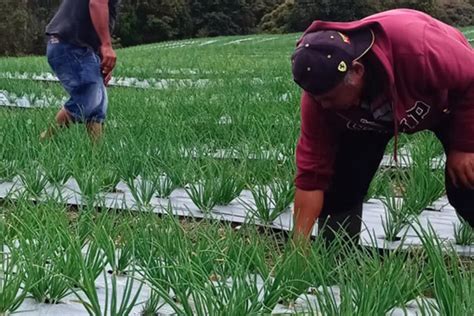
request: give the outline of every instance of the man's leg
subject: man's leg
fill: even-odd
[[[108,104],[108,97],[107,93],[100,70],[100,59],[93,53],[88,57],[90,61],[82,66],[85,70],[85,80],[89,84],[82,90],[87,91],[82,98],[83,104],[87,104],[83,110],[86,120],[86,125],[87,131],[92,141],[96,143],[99,142],[102,137]]]
[[[67,127],[72,123],[72,119],[64,107],[62,107],[58,112],[56,115],[55,122],[56,120],[56,126],[52,126],[47,129],[47,130],[42,132],[40,136],[40,140],[46,140],[54,136],[59,128]]]
[[[68,127],[68,125],[72,122],[72,118],[64,107],[62,107],[58,112],[55,119],[56,119],[56,124],[61,127]]]
[[[103,131],[103,124],[101,123],[94,122],[90,122],[85,124],[89,135],[91,139],[94,143],[98,143],[102,137]]]
[[[92,100],[96,100],[96,101],[96,106],[87,111],[89,118],[93,118],[86,121],[86,126],[89,136],[94,143],[98,143],[102,137],[104,130],[104,122],[106,115],[108,100],[107,93],[105,87],[102,82],[100,83],[91,85],[90,88],[92,90],[89,95],[96,97],[90,99],[89,104],[94,104]],[[97,100],[101,100],[98,102],[97,104]]]
[[[459,216],[461,217],[469,223],[471,227],[474,227],[474,191],[466,188],[456,188],[451,180],[447,171],[445,171],[445,184],[448,200],[454,208]],[[436,135],[442,144],[445,152],[445,156],[449,156],[450,148],[447,135],[450,129],[450,122],[446,121],[435,132]]]
[[[71,95],[71,87],[79,84],[78,73],[77,75],[78,68],[74,66],[75,61],[73,57],[70,53],[71,45],[63,43],[58,37],[52,36],[48,39],[47,50],[47,57],[49,65],[60,81],[65,90]],[[66,109],[66,104],[57,112],[54,126],[51,126],[41,133],[40,140],[45,140],[51,138],[57,132],[58,128],[67,127],[72,122],[72,118]]]
[[[370,183],[378,168],[384,154],[385,148],[392,135],[373,132],[355,132],[349,131],[342,136],[338,151],[336,155],[335,168],[335,172],[332,183],[329,189],[325,194],[325,199],[322,213],[318,220],[318,227],[322,232],[324,239],[329,242],[335,239],[335,232],[339,231],[344,235],[357,243],[361,228],[362,209],[363,201],[367,193]]]
[[[455,209],[458,215],[461,217],[474,228],[474,191],[466,188],[456,188],[453,184],[446,171],[445,180],[448,199],[450,203]]]
[[[66,127],[70,124],[76,122],[85,122],[89,135],[94,142],[98,141],[102,135],[102,126],[106,115],[108,98],[100,68],[100,58],[90,49],[83,47],[79,47],[65,43],[56,38],[52,38],[48,43],[47,53],[48,61],[52,69],[55,73],[63,86],[70,96],[70,98],[56,116],[56,127],[52,127],[41,134],[41,139],[45,139],[53,136],[58,127]]]
[[[67,111],[62,107],[61,110],[57,113],[56,118],[56,126],[50,126],[47,130],[42,132],[40,136],[41,141],[49,139],[55,135],[57,131],[61,128],[68,127],[73,122],[70,116]],[[95,143],[99,142],[102,137],[103,133],[103,123],[91,122],[86,123],[86,128],[91,140]]]

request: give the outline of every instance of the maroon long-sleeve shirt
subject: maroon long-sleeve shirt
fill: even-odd
[[[370,52],[382,67],[384,75],[386,96],[390,103],[393,117],[393,129],[395,133],[401,132],[412,133],[417,131],[436,128],[441,124],[449,124],[448,142],[451,149],[467,152],[474,152],[474,50],[460,31],[421,12],[405,9],[397,9],[376,14],[361,20],[352,22],[330,22],[314,21],[305,33],[331,29],[343,32],[370,26],[375,35],[375,42]],[[378,130],[377,126],[367,120],[356,111],[338,112],[323,109],[310,94],[303,92],[301,102],[301,132],[296,151],[297,168],[296,185],[301,190],[326,190],[331,182],[340,132],[347,129],[356,130]]]

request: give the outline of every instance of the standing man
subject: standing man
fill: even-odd
[[[108,99],[105,87],[111,78],[116,61],[116,54],[112,47],[111,33],[115,24],[119,0],[63,0],[58,11],[46,28],[46,35],[48,36],[47,53],[48,62],[70,97],[56,116],[56,122],[59,127],[66,127],[71,123],[81,122],[85,124],[92,140],[96,141],[102,136],[102,126],[106,116]],[[50,138],[57,128],[50,128],[41,134],[41,139]]]
[[[446,189],[449,200],[456,210],[470,225],[474,226],[474,51],[461,32],[421,12],[404,9],[398,9],[376,14],[358,21],[344,23],[315,21],[304,33],[292,57],[292,69],[294,81],[303,89],[301,105],[301,132],[296,151],[297,166],[295,204],[295,232],[297,236],[308,237],[317,218],[321,226],[325,224],[324,236],[328,241],[334,238],[333,231],[341,228],[350,236],[357,239],[361,229],[362,204],[370,183],[381,161],[387,143],[401,132],[412,133],[422,130],[432,130],[443,144],[447,156],[446,175]]]

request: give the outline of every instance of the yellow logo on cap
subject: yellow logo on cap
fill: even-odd
[[[346,72],[347,70],[347,64],[343,61],[342,60],[338,66],[338,71],[342,72]]]

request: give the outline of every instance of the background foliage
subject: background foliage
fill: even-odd
[[[420,0],[337,0],[209,0],[122,0],[119,22],[115,33],[117,45],[128,46],[174,39],[269,32],[276,33],[302,31],[315,19],[346,21],[360,18],[379,11],[400,7],[412,8],[424,11],[450,24],[461,26],[474,24],[474,0]],[[0,54],[5,55],[40,54],[44,53],[44,28],[55,12],[61,0],[0,0],[2,9],[0,13],[0,36],[2,40]]]

